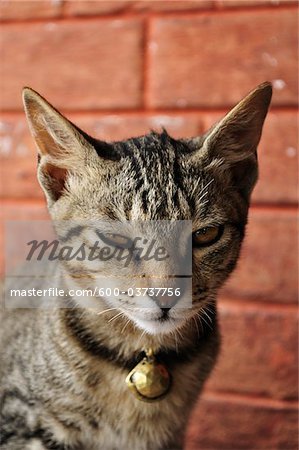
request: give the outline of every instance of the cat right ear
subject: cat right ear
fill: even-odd
[[[38,178],[50,205],[54,202],[59,199],[65,190],[68,177],[71,172],[78,172],[84,163],[85,152],[90,151],[90,146],[79,131],[38,93],[27,87],[23,89],[23,99],[25,111],[31,133],[35,140],[38,150],[39,155]]]
[[[38,178],[47,198],[49,205],[58,200],[67,189],[67,184],[68,178],[72,173],[79,175],[84,171],[84,168],[88,162],[100,156],[106,158],[110,148],[109,144],[99,142],[90,137],[74,125],[61,114],[41,96],[37,92],[27,87],[23,89],[23,99],[25,111],[31,132],[37,145],[39,156]]]

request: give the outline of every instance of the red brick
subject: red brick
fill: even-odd
[[[16,220],[49,220],[49,215],[46,206],[45,201],[38,202],[26,201],[21,202],[9,201],[2,201],[0,211],[0,278],[4,273],[4,227],[5,221]]]
[[[297,302],[298,292],[298,238],[297,215],[296,211],[279,209],[266,209],[252,208],[249,219],[249,223],[239,263],[237,268],[223,290],[226,296],[243,297],[250,299],[286,303]]]
[[[62,11],[62,0],[54,0],[56,1],[46,0],[33,1],[27,0],[2,0],[0,3],[0,20],[21,20],[35,18],[52,18],[60,16]]]
[[[24,117],[10,118],[3,117],[0,123],[0,178],[2,182],[0,186],[0,196],[8,198],[40,198],[44,196],[36,178],[36,149],[33,139],[30,134]],[[199,134],[200,125],[197,116],[193,115],[149,115],[145,116],[137,115],[115,115],[101,116],[72,114],[67,116],[75,123],[85,131],[98,138],[103,140],[114,141],[140,135],[149,132],[150,128],[160,130],[163,125],[166,129],[172,137],[188,137]]]
[[[65,14],[77,16],[84,16],[102,14],[107,14],[116,13],[120,12],[124,10],[130,5],[131,5],[131,1],[120,1],[114,0],[110,1],[100,0],[74,0],[70,1],[65,1]]]
[[[175,0],[144,0],[136,1],[132,0],[126,1],[116,1],[114,0],[110,1],[78,0],[74,1],[67,1],[65,5],[65,13],[68,15],[85,16],[89,15],[104,14],[117,13],[125,11],[186,11],[193,10],[191,11],[213,8],[213,0],[189,0],[185,1]]]
[[[6,200],[1,202],[0,217],[1,221],[10,220],[44,220],[49,218],[49,217],[45,201],[36,201],[24,200],[22,201]]]
[[[1,182],[0,187],[0,196],[8,198],[30,198],[43,197],[42,191],[37,181],[36,175],[37,159],[37,154],[33,139],[30,134],[28,128],[25,118],[19,119],[5,119],[3,118],[0,123],[0,178]]]
[[[297,189],[298,171],[298,126],[296,112],[273,111],[269,113],[264,126],[261,142],[258,148],[259,166],[259,180],[253,192],[253,202],[257,203],[280,204],[293,204],[297,203],[298,193]],[[217,113],[208,113],[201,116],[204,123],[204,129],[207,130],[223,116]]]
[[[253,201],[272,203],[297,203],[298,195],[298,126],[296,114],[291,113],[276,113],[274,112],[270,114],[269,119],[265,124],[264,133],[260,148],[259,167],[259,181],[254,192]]]
[[[297,104],[297,19],[295,11],[273,9],[270,13],[263,10],[236,12],[232,15],[220,12],[211,15],[204,13],[197,16],[160,18],[153,21],[149,46],[151,64],[149,71],[149,104],[154,107],[219,107],[234,104],[255,86],[266,80],[273,81],[275,93],[274,104]]]
[[[129,115],[118,115],[116,114],[99,117],[91,116],[72,116],[73,121],[84,130],[100,139],[111,141],[121,140],[147,133],[151,130],[161,131],[162,127],[166,128],[169,134],[175,138],[195,136],[200,133],[201,127],[198,117],[193,114],[185,116],[183,115],[164,114],[150,115],[133,114]]]
[[[293,5],[298,3],[297,0],[215,0],[217,6],[218,6],[222,8],[241,7],[247,7],[266,6],[270,5],[271,6],[276,6],[276,7],[288,5]]]
[[[58,107],[85,109],[108,108],[131,108],[139,105],[141,98],[141,38],[142,30],[141,23],[137,20],[115,20],[100,19],[86,22],[73,22],[41,23],[3,26],[1,31],[2,49],[0,76],[2,84],[6,88],[1,91],[1,108],[6,109],[21,109],[21,89],[24,85],[28,85],[40,92]]]
[[[298,428],[297,424],[298,418],[297,405],[289,404],[285,402],[263,402],[263,399],[255,400],[246,397],[224,396],[212,394],[206,394],[201,399],[192,417],[187,436],[185,450],[296,450],[298,442]]]
[[[272,398],[289,400],[298,398],[298,324],[296,306],[282,308],[273,306],[267,307],[262,304],[245,304],[241,300],[232,302],[226,301],[219,301],[219,319],[222,335],[222,349],[218,363],[208,383],[208,389],[246,394],[266,396]]]
[[[199,0],[195,1],[191,0],[184,1],[176,0],[161,0],[163,1],[155,0],[140,0],[132,3],[132,8],[137,10],[168,11],[184,11],[193,10],[191,11],[206,9],[213,7],[213,0]]]

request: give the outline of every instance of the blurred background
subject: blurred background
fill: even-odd
[[[1,221],[12,219],[42,219],[47,217],[44,198],[36,179],[36,151],[26,125],[21,102],[21,88],[26,84],[38,91],[84,130],[101,139],[116,140],[138,135],[164,126],[173,137],[190,137],[204,132],[255,86],[266,80],[273,82],[274,93],[271,111],[266,120],[263,137],[259,147],[260,179],[254,193],[246,239],[238,268],[221,293],[219,305],[223,344],[219,362],[192,417],[185,446],[186,450],[297,449],[297,249],[297,94],[297,52],[298,40],[297,25],[298,3],[293,0],[109,1],[17,1],[1,0],[0,5],[1,24],[0,95],[1,113],[0,130]],[[1,232],[1,267],[3,273],[3,232]]]

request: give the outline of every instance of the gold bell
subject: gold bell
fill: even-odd
[[[154,357],[152,349],[147,350],[149,351],[145,351],[146,356],[133,368],[126,378],[126,383],[138,399],[144,401],[151,402],[162,399],[169,391],[171,379],[168,371],[164,365],[157,362],[156,358]]]

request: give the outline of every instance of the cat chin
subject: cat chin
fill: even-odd
[[[133,320],[136,326],[143,331],[147,332],[148,334],[155,335],[164,334],[162,335],[173,333],[179,328],[181,328],[185,321],[182,319],[174,319],[170,318],[162,322],[158,320],[145,320],[134,318]]]

